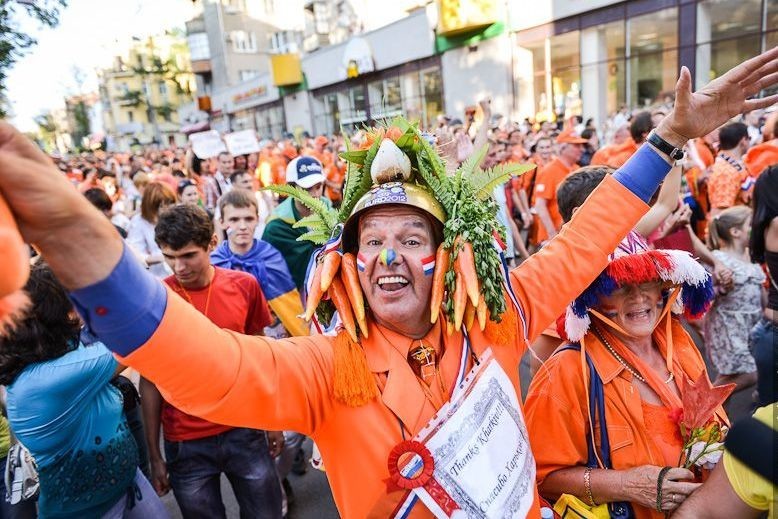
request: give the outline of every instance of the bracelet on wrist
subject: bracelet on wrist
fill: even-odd
[[[591,475],[592,467],[586,467],[583,477],[584,481],[584,485],[587,499],[588,499],[590,506],[594,507],[597,506],[593,498],[591,487]]]

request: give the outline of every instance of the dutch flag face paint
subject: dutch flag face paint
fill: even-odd
[[[364,272],[366,269],[366,261],[364,256],[360,253],[358,253],[356,257],[356,263],[357,267],[360,272]]]
[[[435,268],[435,257],[434,255],[422,259],[422,266],[425,276],[433,275]]]

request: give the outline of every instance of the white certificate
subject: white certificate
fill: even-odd
[[[528,435],[515,390],[509,378],[488,351],[462,384],[463,390],[458,392],[455,396],[418,435],[419,441],[423,442],[432,454],[434,461],[433,477],[460,508],[451,515],[455,517],[524,518],[534,502],[535,464],[530,448]],[[441,510],[429,502],[429,497],[423,489],[417,489],[419,496],[437,516],[441,516]]]

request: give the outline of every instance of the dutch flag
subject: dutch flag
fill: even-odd
[[[360,253],[358,253],[356,259],[356,261],[357,267],[360,272],[364,272],[366,269],[366,265],[364,256]]]
[[[422,259],[422,263],[423,271],[425,275],[432,275],[434,271],[435,267],[435,255]]]

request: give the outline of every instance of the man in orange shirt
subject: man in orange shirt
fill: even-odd
[[[715,217],[723,210],[738,204],[744,204],[749,202],[751,189],[753,183],[747,169],[742,161],[743,156],[747,150],[750,143],[746,125],[735,121],[724,126],[719,130],[719,152],[712,167],[712,171],[708,183],[708,195],[710,203],[710,216]]]
[[[557,207],[556,196],[556,189],[567,176],[571,172],[578,167],[577,162],[583,152],[583,146],[587,140],[577,136],[570,129],[558,134],[557,141],[559,148],[559,156],[537,173],[534,194],[534,206],[539,220],[538,231],[536,238],[538,244],[552,238],[558,233],[563,221]]]
[[[29,242],[35,243],[72,296],[86,324],[129,364],[155,383],[174,404],[191,413],[221,423],[278,430],[291,428],[311,435],[320,448],[337,505],[343,518],[394,517],[407,502],[405,488],[431,481],[433,469],[423,448],[419,456],[422,472],[397,473],[399,455],[419,447],[412,440],[449,398],[447,392],[457,387],[459,366],[470,367],[490,348],[511,387],[504,395],[512,401],[498,420],[511,420],[522,429],[519,458],[507,462],[521,474],[534,471],[520,407],[512,403],[519,393],[518,363],[527,346],[607,265],[607,255],[647,209],[646,202],[670,169],[672,159],[653,145],[644,145],[625,166],[604,181],[548,247],[512,271],[506,286],[517,299],[500,324],[472,327],[466,343],[462,329],[442,334],[441,319],[430,326],[432,281],[427,277],[429,258],[440,242],[441,212],[427,197],[409,198],[410,185],[389,184],[368,193],[344,229],[343,248],[363,255],[357,281],[367,300],[367,331],[362,339],[354,342],[344,330],[331,336],[298,337],[279,341],[221,330],[151,276],[128,255],[110,223],[81,198],[40,151],[10,126],[0,123],[0,187]],[[754,92],[778,82],[768,76],[778,65],[778,48],[742,64],[707,87],[704,94],[691,93],[691,74],[684,68],[676,88],[676,107],[656,130],[662,149],[681,149],[688,138],[703,135],[735,114],[768,105],[772,98],[745,100]],[[513,516],[540,517],[536,488],[524,477],[524,485],[507,489],[522,508]],[[424,372],[436,383],[427,384],[414,369],[407,355],[423,347],[435,368]],[[407,517],[432,517],[427,501],[414,508]],[[498,479],[504,466],[478,472],[485,479]],[[504,490],[484,480],[484,496]],[[436,517],[448,517],[453,513],[434,508]],[[475,505],[472,515],[486,515]],[[467,508],[461,497],[454,504]],[[186,343],[186,354],[176,345]]]
[[[642,144],[653,127],[652,116],[650,112],[644,111],[634,115],[629,127],[630,137],[620,144],[613,144],[602,147],[593,155],[590,165],[606,165],[615,168],[621,167],[626,161],[630,157],[636,152],[640,144]]]
[[[778,111],[774,111],[766,119],[763,129],[762,143],[756,145],[751,147],[746,154],[743,160],[749,171],[752,176],[757,177],[768,167],[774,164],[778,164]]]

